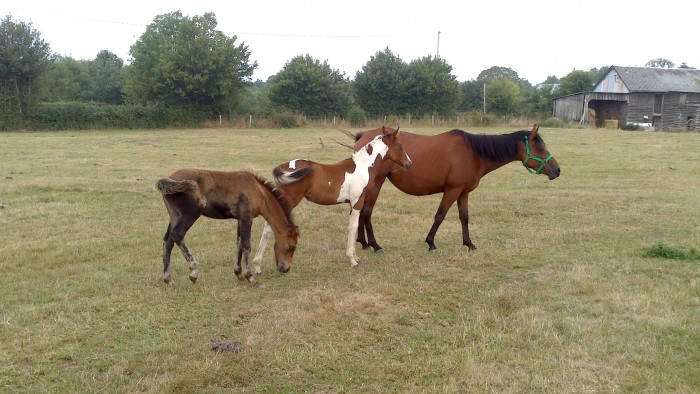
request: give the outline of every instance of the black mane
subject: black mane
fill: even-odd
[[[464,138],[465,142],[469,144],[477,155],[495,161],[514,158],[518,152],[518,142],[523,140],[530,132],[526,130],[522,130],[507,134],[496,135],[476,134],[472,134],[455,128],[451,133],[460,135]],[[535,139],[536,141],[541,140],[538,135]]]
[[[259,183],[267,189],[275,198],[279,203],[287,218],[288,222],[292,227],[296,226],[292,214],[292,209],[288,201],[274,186],[271,182],[266,180],[258,175],[253,173],[250,173],[255,177]]]

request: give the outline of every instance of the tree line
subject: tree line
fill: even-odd
[[[0,23],[0,130],[126,127],[139,128],[196,125],[215,116],[229,119],[245,115],[278,119],[281,126],[294,126],[298,117],[341,117],[357,125],[384,116],[450,116],[458,113],[485,112],[497,116],[550,117],[553,97],[590,90],[607,70],[608,66],[585,71],[575,70],[560,79],[552,75],[535,87],[510,68],[495,66],[481,72],[475,80],[459,82],[452,73],[452,68],[443,58],[428,56],[406,62],[387,48],[374,54],[352,78],[305,53],[290,59],[279,72],[265,81],[251,79],[257,63],[250,60],[251,52],[248,46],[218,30],[216,17],[212,12],[190,18],[177,11],[157,16],[130,49],[130,65],[108,50],[100,51],[93,60],[78,60],[52,53],[49,46],[30,22],[14,21],[9,14]],[[666,59],[654,59],[656,66],[670,66]]]

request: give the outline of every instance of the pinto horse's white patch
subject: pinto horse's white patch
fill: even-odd
[[[341,186],[337,201],[341,203],[348,202],[353,206],[355,205],[369,181],[369,170],[373,165],[378,155],[384,158],[389,149],[387,145],[382,140],[382,135],[376,137],[361,149],[353,154],[352,158],[355,165],[355,170],[351,173],[345,173],[344,181]],[[368,154],[368,147],[372,147],[369,150]]]
[[[291,160],[288,164],[289,169],[296,169],[296,162],[299,161],[303,161],[306,159],[293,159],[295,160]]]

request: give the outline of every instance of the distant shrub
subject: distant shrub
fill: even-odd
[[[555,117],[552,117],[541,121],[540,124],[541,127],[552,128],[563,128],[566,126],[564,121],[560,119]]]
[[[76,102],[60,102],[58,103],[44,103],[35,107],[29,115],[29,128],[36,130],[73,130],[96,129],[128,129],[176,127],[194,126],[202,123],[207,115],[196,109],[175,108],[162,105],[111,105]]]
[[[347,118],[350,123],[352,127],[364,127],[367,123],[367,116],[364,110],[357,106],[353,106],[348,112]]]
[[[642,130],[642,127],[638,125],[634,124],[626,123],[619,127],[623,130],[628,131],[635,131]]]
[[[297,115],[290,113],[285,112],[283,113],[277,113],[273,114],[270,118],[270,123],[272,127],[287,128],[292,128],[300,126],[302,123]]]

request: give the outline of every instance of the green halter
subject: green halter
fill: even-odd
[[[532,174],[534,173],[530,168],[526,166],[527,161],[531,159],[541,163],[541,164],[538,168],[534,174],[540,174],[544,167],[553,156],[551,154],[545,159],[540,158],[532,155],[530,151],[528,140],[528,136],[525,136],[524,142],[525,140],[526,156],[524,160],[523,159],[523,164],[528,171]]]

